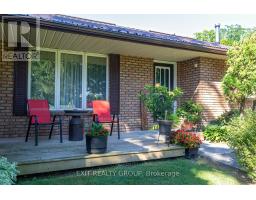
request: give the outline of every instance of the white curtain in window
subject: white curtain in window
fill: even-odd
[[[65,109],[82,108],[82,55],[70,54],[62,53],[61,56],[60,77],[60,107]]]
[[[99,99],[104,100],[106,99],[106,66],[107,59],[104,57],[100,57],[88,56],[87,59],[87,108],[91,108],[92,106],[92,101],[95,100]]]

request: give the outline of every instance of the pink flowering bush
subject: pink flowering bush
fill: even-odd
[[[175,132],[174,140],[175,144],[179,144],[180,145],[190,149],[193,148],[198,148],[202,142],[199,136],[198,137],[195,133],[191,132],[187,132],[183,130],[179,130]]]

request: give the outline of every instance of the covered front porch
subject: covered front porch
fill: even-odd
[[[185,149],[182,147],[174,145],[168,145],[163,142],[163,138],[160,137],[160,141],[158,143],[158,131],[134,131],[122,135],[119,141],[116,134],[114,134],[108,138],[108,151],[104,154],[87,154],[86,149],[85,140],[79,141],[70,141],[65,137],[63,143],[58,142],[60,137],[56,136],[50,140],[46,137],[41,137],[39,146],[34,146],[34,141],[32,137],[26,144],[23,138],[8,138],[0,140],[0,154],[8,158],[9,160],[17,163],[18,169],[20,171],[19,175],[23,175],[56,171],[84,168],[108,165],[124,163],[144,161],[166,158],[179,157],[184,155]]]
[[[72,25],[65,27],[56,22],[50,26],[42,19],[52,16],[41,16],[42,20],[39,32],[40,40],[40,61],[18,62],[6,62],[0,63],[3,72],[0,76],[2,82],[0,90],[5,92],[0,98],[3,103],[1,109],[0,137],[24,137],[28,126],[27,107],[27,99],[47,99],[52,111],[71,109],[90,110],[92,100],[101,99],[109,101],[111,106],[111,112],[120,115],[120,128],[122,132],[152,129],[153,121],[141,104],[138,95],[145,86],[160,83],[171,89],[178,87],[183,90],[183,96],[181,102],[192,98],[203,106],[205,111],[204,115],[207,121],[213,119],[227,108],[222,94],[221,94],[219,81],[224,73],[225,50],[212,44],[202,45],[190,38],[179,37],[174,35],[154,32],[150,31],[132,30],[145,35],[150,35],[154,38],[144,38],[135,34],[128,37],[122,32],[108,33],[102,30],[78,29]],[[118,26],[85,19],[84,24],[93,23],[96,27],[110,26],[114,29],[124,29]],[[63,117],[63,133],[68,135],[68,127],[69,121],[68,117]],[[90,124],[91,118],[85,118],[85,124]],[[179,45],[171,38],[179,40]],[[29,41],[34,39],[29,37]]]

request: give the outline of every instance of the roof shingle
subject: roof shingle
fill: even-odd
[[[127,35],[139,38],[147,38],[147,39],[163,41],[168,42],[173,42],[179,44],[189,45],[215,49],[224,51],[228,50],[228,46],[223,45],[218,43],[214,43],[203,41],[197,40],[192,38],[180,36],[174,34],[170,34],[153,31],[148,31],[132,28],[121,26],[115,24],[92,20],[74,17],[72,16],[52,14],[43,14],[39,15],[31,14],[26,16],[35,17],[40,17],[40,19],[56,23],[88,29],[95,30],[123,35]]]

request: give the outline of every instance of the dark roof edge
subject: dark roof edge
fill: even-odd
[[[111,39],[126,41],[145,44],[173,48],[186,50],[197,51],[201,52],[217,54],[222,55],[226,55],[227,51],[226,49],[220,49],[209,47],[203,47],[199,45],[190,45],[188,44],[186,45],[175,42],[170,42],[153,39],[145,38],[140,38],[132,36],[127,35],[123,35],[109,32],[105,32],[98,30],[94,30],[83,28],[77,27],[79,26],[74,26],[58,23],[51,22],[47,20],[41,19],[40,20],[40,27],[47,28],[49,28],[53,30],[59,30],[72,33],[78,33],[93,36]],[[12,15],[17,17],[17,20],[24,20],[32,24],[35,24],[35,21],[33,17],[27,16],[22,16]],[[0,14],[1,17],[4,14]]]

